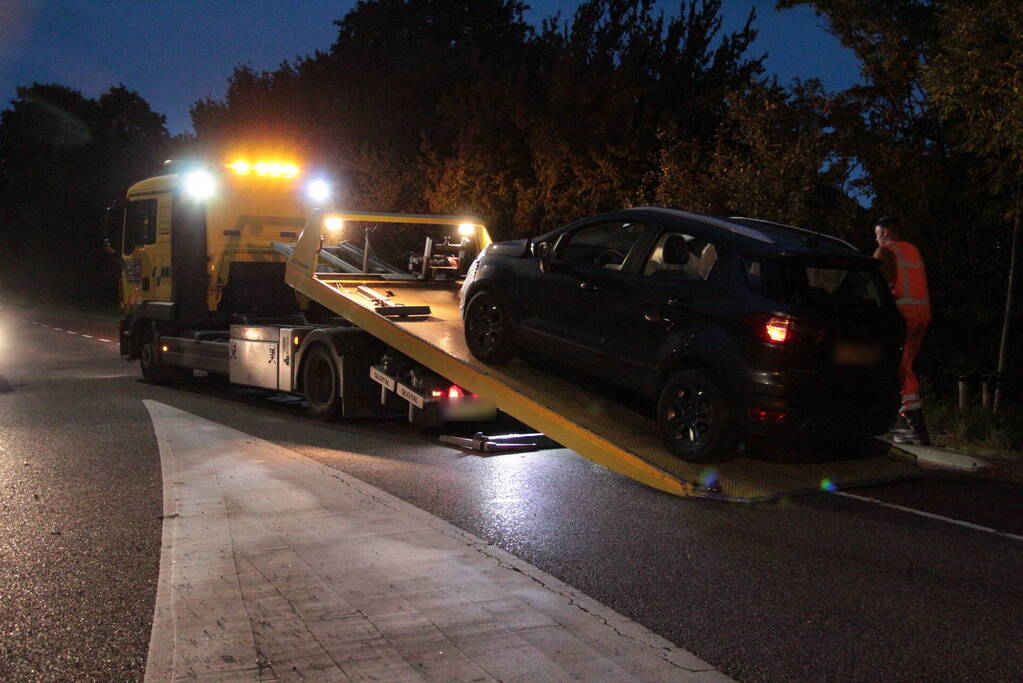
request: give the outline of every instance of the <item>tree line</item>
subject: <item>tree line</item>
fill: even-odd
[[[197,155],[216,160],[258,141],[271,141],[339,178],[342,205],[380,211],[471,213],[485,219],[497,239],[534,235],[589,213],[651,203],[722,215],[746,215],[800,225],[871,246],[873,220],[895,212],[910,226],[927,259],[936,319],[921,361],[936,381],[951,372],[994,368],[1006,302],[1006,282],[1023,181],[1023,22],[1013,0],[777,0],[779,10],[806,4],[861,62],[862,79],[846,91],[830,92],[814,78],[783,85],[768,75],[756,46],[756,14],[739,31],[722,31],[721,0],[680,0],[678,10],[665,17],[650,0],[584,0],[570,17],[554,16],[533,27],[518,0],[364,0],[338,21],[334,45],[265,72],[236,67],[223,98],[198,100],[190,109],[195,135],[170,137],[163,117],[122,85],[93,100],[59,84],[24,86],[0,117],[0,263],[5,281],[108,301],[117,290],[98,246],[104,204],[170,156]],[[1008,346],[1007,366],[1019,368],[1021,343]]]

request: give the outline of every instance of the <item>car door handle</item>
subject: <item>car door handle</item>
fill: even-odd
[[[591,283],[585,281],[580,283],[580,289],[584,291],[591,292],[595,292],[599,291],[599,287]]]

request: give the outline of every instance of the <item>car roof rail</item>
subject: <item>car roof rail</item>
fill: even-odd
[[[644,206],[646,207],[634,207],[625,211],[649,211],[667,214],[717,227],[762,243],[774,245],[778,243],[772,237],[764,232],[752,227],[730,221],[726,219],[714,217],[709,215],[662,207]]]
[[[732,216],[731,219],[736,220],[752,221],[774,227],[797,232],[803,234],[819,238],[830,240],[841,244],[855,251],[860,251],[857,247],[839,237],[799,227],[767,220],[740,216]]]

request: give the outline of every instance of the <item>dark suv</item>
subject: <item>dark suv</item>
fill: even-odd
[[[827,439],[854,439],[886,432],[896,417],[900,401],[897,373],[906,327],[874,260],[842,240],[793,227],[748,218],[722,218],[663,208],[635,208],[589,217],[535,238],[492,244],[480,254],[466,275],[461,302],[466,341],[471,352],[484,362],[501,364],[522,350],[656,399],[658,425],[666,448],[683,459],[700,462],[724,455],[735,432],[772,436],[808,435]]]

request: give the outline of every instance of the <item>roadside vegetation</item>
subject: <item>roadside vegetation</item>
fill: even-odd
[[[261,73],[241,65],[229,77],[224,98],[199,100],[191,110],[195,134],[171,137],[160,114],[122,84],[93,99],[60,84],[26,84],[0,117],[0,293],[19,289],[57,301],[103,306],[116,300],[116,268],[101,250],[103,208],[133,181],[155,173],[169,157],[217,160],[259,151],[252,141],[266,141],[337,177],[344,207],[386,211],[472,213],[484,218],[498,240],[538,234],[580,216],[623,206],[658,204],[723,215],[745,215],[796,224],[872,247],[872,222],[882,214],[899,213],[926,259],[935,318],[917,366],[931,382],[931,427],[964,445],[982,441],[1019,447],[1018,405],[989,420],[941,411],[952,402],[955,374],[993,372],[1002,356],[1006,383],[1019,389],[1023,315],[1005,297],[1023,188],[1023,20],[1016,0],[777,0],[778,10],[808,5],[861,62],[861,83],[834,93],[814,79],[783,84],[768,76],[756,42],[757,14],[738,32],[721,31],[720,0],[680,0],[675,11],[663,16],[651,0],[587,0],[570,16],[552,16],[536,27],[524,21],[525,4],[512,0],[367,0],[339,18],[333,46]]]
[[[989,408],[974,404],[963,410],[958,408],[956,402],[940,395],[931,395],[925,403],[925,412],[930,425],[932,441],[934,445],[981,457],[1023,461],[1023,410],[1018,403],[1011,403],[996,414]]]

